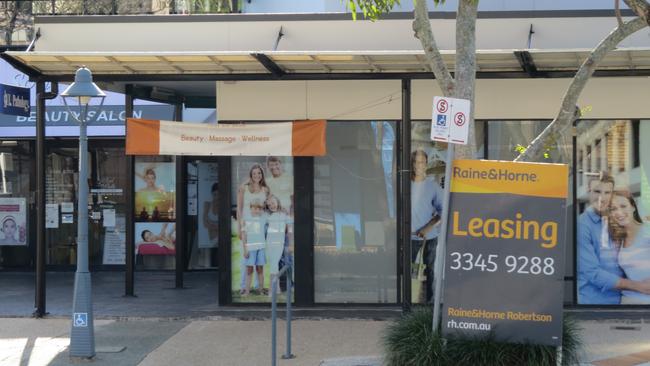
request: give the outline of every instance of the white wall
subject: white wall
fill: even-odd
[[[263,21],[232,21],[232,16],[219,21],[212,17],[188,16],[177,18],[188,21],[102,23],[40,23],[37,18],[35,27],[40,28],[42,36],[36,44],[37,51],[78,52],[104,51],[109,52],[132,51],[138,52],[187,51],[272,51],[280,26],[285,34],[278,46],[278,51],[353,50],[421,50],[420,42],[414,38],[410,19],[382,20],[377,22],[344,20],[285,20],[279,15]],[[479,19],[477,26],[477,49],[519,49],[528,47],[528,33],[532,23],[535,33],[532,38],[531,49],[592,48],[616,26],[615,16],[594,18],[547,18]],[[455,49],[454,20],[437,19],[431,21],[439,46],[444,50]],[[650,43],[650,29],[646,28],[623,41],[618,47],[648,47]],[[161,21],[168,17],[160,17]]]
[[[217,104],[220,120],[280,120],[305,119],[401,119],[401,83],[397,80],[390,81],[307,81],[217,82]],[[482,79],[477,82],[476,119],[552,119],[558,111],[562,97],[570,79],[526,79],[494,80]],[[650,88],[650,77],[628,78],[595,78],[590,81],[579,102],[580,107],[591,107],[584,117],[589,119],[634,118],[650,118],[650,111],[647,107],[647,92]],[[412,119],[431,119],[431,102],[434,95],[441,95],[434,80],[415,80],[412,84]]]
[[[270,81],[248,82],[217,82],[217,108],[219,112],[219,120],[225,121],[254,120],[266,121],[304,119],[336,119],[340,120],[353,119],[401,119],[401,82],[397,80],[388,81],[356,81],[344,83],[340,81]]]

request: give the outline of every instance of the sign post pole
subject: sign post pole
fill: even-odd
[[[467,123],[470,110],[470,101],[462,99],[438,97],[434,97],[431,134],[431,139],[435,141],[443,141],[448,143],[445,170],[443,205],[441,216],[441,232],[438,238],[434,268],[434,280],[433,323],[432,327],[435,333],[439,327],[444,268],[445,264],[447,229],[452,168],[454,156],[454,143],[467,144],[469,124]]]
[[[439,327],[440,321],[440,313],[444,266],[444,262],[446,250],[447,224],[448,222],[449,203],[452,168],[454,153],[454,143],[448,143],[445,171],[443,205],[443,210],[441,220],[441,230],[438,241],[434,266],[434,277],[435,281],[433,309],[433,332],[435,333]]]

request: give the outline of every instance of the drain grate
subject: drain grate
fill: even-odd
[[[615,326],[611,326],[610,329],[613,330],[634,330],[639,331],[641,330],[641,326],[625,325],[617,325]]]

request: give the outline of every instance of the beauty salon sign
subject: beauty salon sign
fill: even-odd
[[[322,120],[241,124],[222,124],[216,125],[140,119],[127,119],[126,150],[127,155],[158,155],[245,156],[263,156],[267,155],[284,156],[322,156],[326,154],[325,139],[325,132],[326,122]]]

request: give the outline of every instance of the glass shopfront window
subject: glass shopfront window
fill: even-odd
[[[217,267],[217,254],[219,230],[219,194],[224,190],[223,185],[220,186],[218,171],[218,163],[210,159],[197,159],[187,162],[187,212],[186,221],[188,229],[187,238],[189,245],[189,252],[185,255],[189,256],[189,269],[213,269]]]
[[[327,156],[314,158],[314,281],[315,303],[395,303],[397,299],[397,284],[396,269],[397,257],[396,234],[396,161],[395,157],[396,135],[396,123],[391,121],[361,122],[331,122],[327,123]]]
[[[29,142],[21,141],[5,141],[0,146],[0,268],[28,267],[32,265],[32,256],[30,248],[33,248],[34,237],[30,233],[30,219],[33,215],[33,191],[30,187],[30,177],[32,173],[33,163],[31,159],[33,155]]]
[[[108,144],[91,143],[89,149],[89,179],[90,191],[88,212],[89,222],[89,257],[91,265],[123,265],[125,252],[125,212],[124,187],[127,179],[125,166],[124,149]],[[78,172],[78,147],[49,147],[46,159],[46,221],[47,265],[75,265],[76,257]]]
[[[530,121],[525,120],[521,121],[487,121],[488,145],[487,158],[491,160],[505,160],[510,161],[517,157],[522,149],[526,147],[530,142],[545,129],[551,121]],[[560,236],[565,242],[565,276],[569,278],[565,283],[564,298],[566,303],[574,303],[573,283],[575,248],[573,238],[574,229],[572,220],[570,220],[571,214],[567,214],[566,231]],[[570,166],[569,173],[573,175],[572,163],[573,145],[571,133],[565,133],[561,139],[545,147],[542,162],[551,163],[564,163]],[[573,178],[569,176],[569,189],[567,201],[567,213],[572,212],[573,208]],[[592,150],[585,150],[577,153],[589,155]]]
[[[433,274],[436,250],[440,229],[445,179],[445,164],[448,144],[431,141],[431,121],[414,121],[411,125],[411,217],[411,279],[410,283],[411,303],[431,303],[434,292],[435,280]],[[484,157],[484,122],[476,121],[475,138],[477,149],[477,157]]]
[[[577,123],[577,165],[578,185],[576,189],[578,203],[577,218],[577,304],[606,305],[631,304],[650,304],[650,291],[641,286],[650,275],[650,175],[650,145],[639,143],[650,139],[650,120],[582,120]]]
[[[528,144],[545,129],[551,121],[487,121],[489,142],[487,158],[491,160],[503,160],[510,161],[517,157],[522,149],[528,146]],[[571,134],[567,132],[562,140],[552,145],[547,146],[545,150],[545,157],[544,161],[550,163],[567,163],[571,161],[572,149]]]

